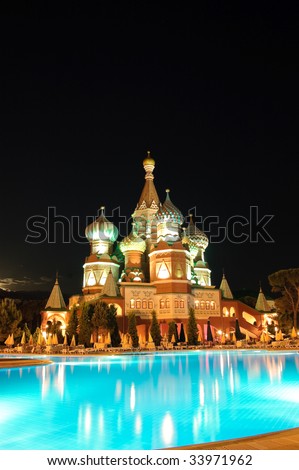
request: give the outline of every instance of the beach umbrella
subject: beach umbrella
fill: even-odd
[[[28,344],[31,346],[33,346],[33,336],[31,333],[30,335]]]
[[[295,327],[293,326],[291,333],[291,337],[294,339],[297,338],[297,333]]]
[[[64,338],[63,345],[68,345],[67,336],[67,334],[65,334]]]
[[[249,335],[248,331],[246,331],[246,340],[247,342],[251,340],[250,336]]]
[[[90,344],[94,344],[93,332],[92,334],[91,332],[90,343]]]
[[[221,344],[225,344],[226,342],[226,336],[224,332],[223,332],[221,336]]]
[[[265,334],[263,331],[260,337],[260,341],[264,343],[265,342],[266,342],[265,338]]]
[[[139,345],[143,344],[143,338],[141,334],[140,335],[139,333],[138,338]]]
[[[51,334],[49,334],[47,340],[46,344],[48,345],[52,345],[53,343],[52,342],[52,338]]]
[[[4,343],[8,346],[10,341],[10,333]]]
[[[276,330],[275,333],[275,341],[279,341],[279,330]]]
[[[74,347],[72,346],[76,346],[76,342],[75,335],[73,335],[72,338],[70,345],[70,346]]]
[[[122,336],[122,346],[124,347],[128,345],[129,345],[129,337],[128,333],[124,334]]]
[[[267,342],[268,343],[271,339],[270,335],[269,335],[267,331],[264,336],[265,342]]]
[[[44,341],[43,334],[42,336],[41,330],[38,335],[37,342],[38,345],[43,345]]]
[[[201,330],[198,330],[197,339],[198,342],[202,342],[202,337]]]
[[[188,336],[186,331],[185,334],[185,342],[188,343]]]
[[[175,336],[176,335],[172,334],[171,341],[171,343],[175,343],[176,341]]]
[[[109,330],[107,336],[106,344],[111,344],[111,335]]]
[[[148,342],[151,342],[149,343],[153,342],[153,339],[150,332],[149,333],[148,338]]]
[[[275,336],[275,340],[278,341],[282,341],[284,339],[283,336],[282,332],[281,330],[277,330]]]
[[[52,343],[53,345],[57,345],[58,343],[58,338],[56,333],[53,333],[52,339]]]
[[[26,336],[25,331],[23,331],[21,340],[21,344],[24,345],[26,342]]]
[[[235,332],[233,332],[232,337],[232,342],[235,343],[236,343],[237,339],[236,341],[236,337]]]
[[[212,331],[209,319],[207,322],[207,341],[209,342],[213,342],[213,338]]]
[[[12,347],[14,344],[14,339],[13,332],[10,337],[10,343],[9,343]]]

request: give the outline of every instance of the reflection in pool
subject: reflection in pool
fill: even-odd
[[[276,431],[299,426],[299,354],[295,352],[224,351],[193,351],[131,355],[80,357],[52,357],[54,364],[42,366],[0,370],[0,449],[66,449],[158,449],[235,438]]]

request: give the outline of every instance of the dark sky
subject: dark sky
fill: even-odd
[[[94,216],[101,205],[106,205],[106,217],[113,214],[116,222],[134,211],[144,183],[143,159],[149,149],[156,162],[155,182],[160,198],[164,201],[166,187],[171,189],[170,198],[186,216],[191,209],[200,228],[204,228],[211,241],[205,255],[212,271],[212,283],[219,287],[223,269],[233,291],[245,288],[258,291],[260,283],[268,291],[267,275],[275,270],[298,266],[298,149],[298,12],[289,5],[260,3],[200,2],[198,12],[189,4],[156,5],[146,2],[122,2],[93,8],[87,5],[76,7],[75,1],[63,11],[44,6],[2,10],[0,21],[1,40],[0,165],[1,177],[0,286],[13,289],[51,289],[58,269],[62,291],[72,294],[81,291],[84,258],[90,252],[87,243],[62,237],[61,226],[57,227],[55,241],[53,221],[47,214],[52,211],[68,220],[73,232],[78,219],[82,237],[86,218]],[[49,225],[48,238],[41,243],[28,243],[28,222],[36,216]]]

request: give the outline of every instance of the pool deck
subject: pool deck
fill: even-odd
[[[219,441],[203,444],[198,444],[176,448],[171,448],[178,450],[299,450],[299,428],[294,428],[294,429],[264,434],[259,434],[252,437],[228,440]],[[25,367],[48,364],[52,363],[52,361],[46,359],[4,358],[0,358],[0,368]]]
[[[203,444],[193,445],[176,448],[172,448],[172,450],[245,450],[299,450],[299,428],[295,428],[288,430],[258,435],[252,437],[229,440],[219,441]]]

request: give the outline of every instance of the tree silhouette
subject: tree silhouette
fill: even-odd
[[[70,339],[71,339],[74,334],[77,340],[78,321],[77,309],[73,309],[70,314],[69,321],[66,330],[66,332]]]
[[[121,341],[121,337],[120,337],[118,325],[117,320],[117,311],[116,307],[113,306],[115,305],[110,305],[107,310],[107,327],[110,332],[111,338],[111,346],[113,347],[117,347],[120,345]]]
[[[4,298],[0,304],[0,340],[3,342],[8,334],[13,334],[15,338],[21,338],[21,330],[18,326],[22,319],[22,312],[18,309],[14,300],[9,298]]]
[[[281,295],[274,301],[277,307],[279,312],[283,314],[291,314],[293,318],[293,324],[296,330],[298,326],[297,317],[299,309],[299,268],[294,268],[292,269],[280,270],[269,275],[268,278],[270,284],[272,288],[272,292],[274,292]]]
[[[108,307],[107,303],[104,302],[100,300],[98,300],[94,305],[94,312],[92,317],[91,322],[93,326],[96,330],[97,332],[97,336],[99,335],[99,331],[102,330],[106,330],[107,328],[107,311]]]
[[[128,333],[130,334],[132,342],[132,346],[137,349],[139,342],[137,330],[136,321],[136,317],[134,312],[130,312],[128,315]]]
[[[152,320],[150,328],[150,332],[155,346],[159,346],[161,342],[162,338],[160,331],[159,323],[158,322],[156,313],[153,309],[152,314]]]
[[[90,339],[92,328],[91,319],[93,312],[93,307],[90,303],[85,303],[82,308],[82,312],[79,319],[79,326],[78,343],[83,344],[88,347],[90,346]]]
[[[189,344],[192,345],[197,345],[198,331],[195,315],[194,309],[190,307],[189,310],[189,315],[187,327],[188,341]]]

